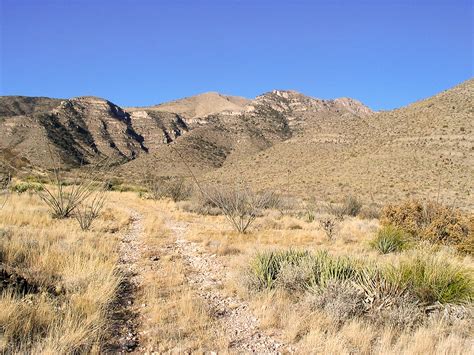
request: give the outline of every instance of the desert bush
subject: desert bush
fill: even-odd
[[[85,231],[90,229],[94,221],[99,215],[103,208],[105,203],[106,197],[105,191],[101,191],[96,193],[88,201],[84,201],[75,209],[74,215],[79,224],[81,230]]]
[[[357,260],[346,257],[336,257],[329,255],[326,251],[321,251],[315,254],[312,254],[311,261],[312,273],[308,285],[309,288],[314,289],[326,287],[327,283],[333,280],[338,281],[346,281],[355,279],[360,271],[360,266]]]
[[[0,209],[3,208],[7,201],[8,200],[12,178],[10,173],[7,172],[5,173],[0,174]]]
[[[341,324],[350,319],[355,317],[359,317],[363,315],[365,309],[364,304],[365,296],[363,292],[354,287],[351,283],[337,280],[330,280],[327,284],[325,288],[318,289],[314,292],[309,293],[307,299],[308,304],[311,309],[322,309],[328,314],[337,322]]]
[[[359,269],[358,263],[346,257],[332,257],[326,252],[320,252],[313,254],[306,251],[298,251],[290,249],[285,251],[273,251],[257,254],[252,261],[249,269],[254,281],[251,286],[258,289],[273,288],[279,285],[284,288],[295,289],[299,289],[308,288],[313,289],[324,288],[328,282],[332,280],[344,281],[355,279]]]
[[[381,228],[377,233],[374,239],[370,243],[371,247],[375,249],[382,254],[386,254],[394,252],[398,252],[403,250],[407,248],[408,244],[408,235],[404,230],[390,225],[386,225]]]
[[[296,263],[283,263],[280,268],[275,281],[275,287],[291,292],[302,291],[306,289],[308,285],[311,278],[312,267],[309,258],[300,260]]]
[[[419,251],[415,251],[407,257],[400,261],[399,265],[389,268],[385,273],[388,280],[408,289],[412,291],[420,301],[426,304],[431,304],[435,302],[456,304],[460,303],[471,302],[474,298],[474,281],[472,269],[467,268],[461,265],[455,264],[438,255]]]
[[[263,201],[261,208],[266,209],[273,209],[280,210],[284,205],[284,201],[281,195],[274,191],[270,190],[266,190],[264,191],[259,193],[260,197]]]
[[[223,214],[233,227],[236,230],[240,233],[245,233],[258,216],[260,212],[268,203],[270,196],[266,194],[257,194],[247,187],[232,189],[215,187],[206,190],[203,195],[222,211]]]
[[[209,215],[213,216],[222,215],[222,212],[216,204],[210,199],[206,195],[199,193],[194,193],[189,201],[186,202],[180,205],[184,211],[195,213],[202,215]]]
[[[362,206],[363,206],[361,202],[357,197],[350,195],[345,197],[341,204],[327,204],[327,211],[331,214],[342,220],[346,216],[357,216],[361,210]]]
[[[110,171],[110,161],[106,159],[96,164],[83,167],[84,172],[83,177],[77,174],[73,179],[67,180],[63,177],[63,171],[59,162],[52,170],[51,185],[41,183],[41,190],[37,191],[38,196],[49,208],[53,217],[61,219],[70,217],[76,208],[87,200],[97,191],[104,190],[108,184],[105,177]],[[54,161],[53,153],[50,151],[51,157]]]
[[[281,269],[285,264],[286,268],[290,265],[298,265],[304,261],[309,255],[309,253],[305,251],[299,251],[290,249],[285,251],[270,251],[257,254],[253,259],[250,265],[249,274],[251,282],[250,282],[249,286],[258,290],[266,289],[266,288],[270,289],[275,286],[275,282],[279,274]]]
[[[21,193],[30,192],[35,192],[42,191],[43,189],[41,184],[40,183],[30,182],[21,182],[14,184],[11,188],[12,191],[21,194]]]
[[[474,217],[452,208],[448,208],[436,202],[429,202],[425,203],[415,200],[411,200],[396,204],[390,204],[384,207],[381,218],[382,224],[391,224],[406,231],[412,236],[419,239],[442,244],[459,246],[459,250],[472,251],[472,238],[474,222],[473,221]]]
[[[358,215],[360,218],[365,219],[379,219],[381,215],[381,209],[379,205],[375,204],[369,204],[371,205],[363,206],[361,209]]]
[[[149,178],[146,184],[149,194],[151,198],[156,200],[160,199],[169,198],[176,202],[182,201],[190,198],[192,191],[192,185],[187,184],[186,180],[182,177],[163,177],[159,178]]]
[[[365,315],[373,324],[380,326],[388,326],[397,329],[411,329],[423,323],[427,318],[423,309],[413,298],[408,295],[402,295],[404,296],[393,297],[390,299],[390,303],[384,307],[371,307],[366,311]]]

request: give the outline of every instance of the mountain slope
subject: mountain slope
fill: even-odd
[[[225,182],[244,181],[258,188],[269,188],[324,200],[336,200],[347,194],[356,194],[366,199],[380,202],[409,196],[439,198],[451,203],[474,206],[472,191],[474,171],[474,131],[472,118],[474,114],[474,79],[446,91],[398,110],[375,113],[358,101],[347,98],[324,100],[309,97],[294,91],[274,90],[250,100],[210,93],[149,107],[121,108],[106,100],[93,97],[83,97],[66,100],[20,97],[0,97],[0,157],[10,161],[16,157],[19,165],[45,168],[51,165],[47,157],[48,144],[56,151],[68,167],[75,167],[110,155],[119,165],[117,173],[122,178],[138,182],[149,176],[189,175],[188,166],[204,181]]]
[[[238,111],[224,110],[218,113],[200,117],[189,118],[179,115],[187,129],[174,137],[173,142],[173,148],[156,150],[152,153],[130,162],[121,167],[120,172],[124,177],[138,179],[144,175],[162,175],[187,174],[186,164],[193,166],[198,175],[240,160],[266,149],[277,143],[288,139],[309,127],[325,122],[332,126],[336,121],[345,120],[355,121],[372,113],[370,109],[358,102],[346,100],[320,100],[311,98],[293,91],[278,91],[274,90],[248,102]],[[141,110],[149,115],[156,114],[156,110],[148,108],[134,108],[133,112]],[[185,99],[189,105],[191,100]],[[181,159],[187,159],[185,164]]]
[[[148,110],[177,113],[188,119],[193,119],[219,113],[225,110],[232,111],[241,111],[243,108],[250,100],[243,98],[243,97],[223,95],[215,92],[209,92],[181,99],[145,108]]]
[[[336,118],[323,120],[301,132],[301,134],[259,153],[228,165],[207,174],[205,178],[210,180],[228,182],[241,179],[261,188],[274,188],[303,196],[337,200],[344,194],[356,194],[368,201],[372,199],[380,202],[406,197],[439,198],[452,204],[474,207],[472,188],[474,184],[474,94],[474,80],[470,80],[454,88],[401,109],[368,115],[358,120]]]
[[[32,166],[47,167],[51,165],[51,158],[48,152],[50,147],[66,165],[77,166],[108,156],[120,161],[133,159],[141,152],[147,150],[143,143],[143,138],[135,131],[131,125],[129,114],[107,100],[91,97],[83,97],[66,100],[47,100],[38,98],[8,97],[2,99],[2,113],[0,123],[2,134],[0,138],[0,148],[6,150],[27,160]]]

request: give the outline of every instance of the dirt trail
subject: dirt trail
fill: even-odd
[[[252,313],[247,303],[236,298],[224,295],[221,290],[226,271],[223,265],[217,260],[215,255],[208,254],[196,243],[186,240],[185,236],[188,225],[168,219],[167,226],[176,235],[175,247],[192,271],[187,277],[189,284],[208,305],[217,319],[221,322],[223,331],[229,340],[230,350],[234,352],[279,353],[294,352],[292,348],[258,330],[259,321]]]
[[[120,258],[118,264],[118,270],[123,276],[116,298],[110,307],[112,324],[110,326],[110,331],[111,339],[105,347],[106,353],[124,353],[134,351],[139,346],[138,331],[138,319],[139,314],[136,309],[135,300],[136,291],[141,282],[139,271],[138,263],[141,257],[143,246],[140,240],[143,230],[142,222],[143,216],[134,210],[130,210],[130,215],[131,221],[129,229],[122,239],[120,245]]]

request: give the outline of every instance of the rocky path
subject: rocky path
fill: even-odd
[[[118,264],[119,271],[123,276],[116,298],[110,307],[111,313],[110,317],[112,322],[110,328],[111,339],[105,348],[107,353],[125,353],[134,351],[139,346],[138,331],[138,322],[139,314],[136,308],[135,301],[136,291],[141,282],[138,265],[141,255],[143,246],[140,240],[143,232],[143,227],[142,222],[143,216],[134,210],[130,210],[131,220],[130,226],[127,232],[122,239],[120,245],[120,258]]]
[[[185,236],[188,224],[175,222],[169,219],[166,226],[176,235],[175,247],[191,270],[187,278],[190,285],[207,304],[212,311],[214,316],[220,321],[223,330],[229,341],[231,351],[239,353],[283,353],[294,352],[291,348],[271,337],[261,332],[258,328],[258,320],[252,313],[247,303],[236,298],[224,295],[221,290],[226,271],[223,265],[217,260],[215,255],[208,254],[196,243],[186,240]]]

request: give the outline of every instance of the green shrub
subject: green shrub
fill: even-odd
[[[330,256],[325,250],[312,255],[311,260],[312,271],[308,286],[311,288],[325,287],[329,281],[346,281],[354,279],[357,275],[360,269],[360,265],[356,260],[345,257],[336,257]]]
[[[408,244],[408,237],[407,233],[403,230],[399,228],[389,225],[382,227],[378,232],[375,238],[371,241],[370,245],[382,254],[386,254],[394,252],[398,252],[403,250],[407,248]]]
[[[311,254],[306,251],[298,251],[290,249],[285,251],[273,251],[257,254],[251,263],[250,268],[251,280],[252,278],[251,286],[258,289],[273,288],[279,285],[287,289],[318,288],[325,287],[330,280],[343,281],[351,280],[355,278],[360,269],[359,264],[355,261],[349,258],[343,257],[332,257],[326,252],[319,252],[315,254]]]
[[[42,185],[38,183],[30,182],[19,182],[12,186],[12,191],[20,194],[26,192],[35,192],[42,191],[43,189]]]
[[[435,302],[446,303],[460,303],[471,302],[474,298],[474,284],[473,271],[463,266],[451,263],[445,259],[438,255],[433,255],[426,253],[416,252],[400,262],[397,266],[387,269],[385,276],[390,280],[412,291],[420,301],[427,304],[431,304]]]
[[[257,254],[252,261],[250,267],[250,272],[252,280],[252,287],[255,287],[260,290],[267,288],[272,289],[283,265],[297,265],[303,262],[310,254],[306,251],[299,251],[290,249],[285,251],[270,251]]]

